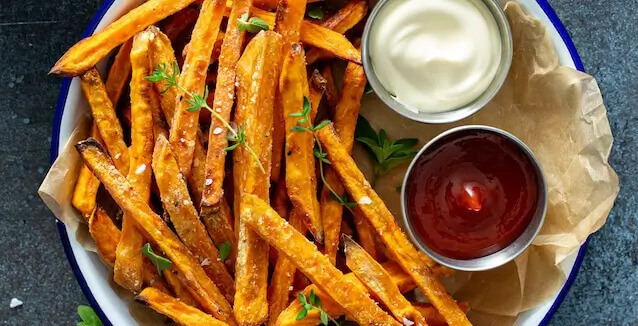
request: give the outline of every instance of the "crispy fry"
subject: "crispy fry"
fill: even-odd
[[[116,257],[116,248],[122,233],[115,225],[104,209],[99,206],[96,206],[95,212],[91,217],[89,221],[89,231],[96,244],[97,252],[105,263],[110,266],[114,265]],[[143,283],[147,286],[151,286],[168,293],[169,291],[163,281],[158,275],[154,266],[147,261],[144,261],[143,270]]]
[[[205,167],[207,151],[203,143],[203,133],[199,129],[195,143],[195,147],[193,155],[193,161],[191,169],[191,173],[187,180],[193,196],[193,204],[199,212],[206,177],[205,174]]]
[[[168,16],[184,8],[195,0],[157,0],[155,1],[145,2],[138,7],[133,9],[101,31],[77,43],[62,56],[50,71],[50,74],[69,76],[77,76],[87,71],[96,64],[109,53],[112,49],[130,39],[138,32]]]
[[[348,61],[352,61],[361,64],[361,57],[360,53],[345,36],[329,29],[304,20],[301,24],[299,37],[300,41],[308,45],[316,47],[327,51],[338,57]],[[251,14],[267,22],[273,28],[275,21],[275,14],[255,7],[251,7]]]
[[[366,82],[364,70],[360,65],[353,63],[348,63],[345,72],[341,96],[333,112],[334,122],[339,137],[349,153],[352,149],[357,119]],[[325,234],[325,252],[334,264],[335,263],[340,237],[340,229],[343,211],[343,206],[333,199],[329,188],[323,187],[321,194],[321,200],[320,204],[322,221]],[[377,255],[373,232],[365,220],[355,213],[354,218],[361,244],[376,259]],[[331,166],[327,166],[325,173],[326,181],[339,196],[343,196],[345,191],[338,176]],[[328,89],[331,82],[326,78],[327,97],[330,98]],[[324,70],[331,80],[332,73],[327,65],[328,70]]]
[[[131,75],[131,69],[130,54],[133,40],[131,39],[122,44],[109,70],[106,81],[105,86],[107,94],[114,106],[117,106],[118,102],[125,87]]]
[[[333,76],[331,66],[327,64],[323,66],[321,74],[326,80],[326,89],[325,93],[329,108],[332,116],[336,116],[335,115],[336,106],[338,105],[339,97],[338,93]]]
[[[205,86],[205,79],[210,61],[210,57],[213,50],[214,43],[217,37],[224,11],[226,7],[224,0],[204,0],[198,19],[193,30],[189,49],[178,82],[181,88],[193,94],[203,95]],[[189,106],[190,96],[176,97],[176,107],[170,132],[169,140],[177,158],[181,173],[188,179],[190,175],[197,136],[199,112],[190,112],[186,110]]]
[[[345,188],[356,203],[371,201],[371,204],[360,204],[356,206],[362,213],[374,228],[387,248],[399,264],[413,279],[419,288],[451,325],[470,325],[467,318],[443,287],[436,279],[429,267],[433,263],[423,255],[419,253],[398,226],[394,218],[380,198],[372,188],[356,165],[345,147],[340,141],[332,124],[331,123],[317,132],[318,137],[328,155],[331,165],[339,175]]]
[[[225,32],[221,31],[219,31],[213,47],[213,50],[211,54],[210,64],[216,62],[219,58],[223,42],[225,36]],[[184,59],[189,51],[190,46],[189,42],[188,45],[187,43],[182,51],[182,55]]]
[[[290,294],[296,272],[296,265],[284,255],[278,255],[274,270],[271,278],[271,282],[268,291],[269,301],[269,318],[268,325],[271,326],[276,325],[277,318],[282,311],[286,308],[290,300]],[[301,219],[299,215],[293,213],[290,218],[289,222],[293,227],[301,232],[303,227]]]
[[[315,116],[318,111],[321,100],[324,94],[326,89],[327,81],[319,72],[316,68],[312,73],[309,79],[309,96],[310,102],[312,106],[312,112]]]
[[[149,67],[149,33],[139,32],[134,38],[130,54],[132,73],[130,86],[131,90],[131,146],[129,150],[130,158],[130,169],[127,178],[138,194],[148,202],[150,198],[151,180],[152,175],[150,167],[154,141],[153,128],[153,117],[152,110],[149,104],[149,98],[154,91],[152,85],[144,78],[150,74]],[[123,216],[121,237],[117,247],[114,269],[114,280],[121,286],[133,292],[140,292],[142,284],[143,257],[141,250],[144,240],[132,218],[125,212]]]
[[[163,275],[176,297],[186,304],[193,307],[198,307],[197,303],[193,297],[188,291],[188,289],[184,286],[185,282],[183,278],[176,269],[171,268],[163,271]]]
[[[101,182],[97,179],[86,165],[82,165],[78,178],[75,185],[71,201],[72,205],[79,211],[84,219],[88,222],[96,206],[96,196]],[[92,123],[91,136],[101,142],[101,138],[96,124]]]
[[[162,31],[171,41],[175,41],[181,33],[185,31],[189,27],[195,24],[196,21],[199,14],[199,10],[192,7],[187,7],[172,15],[167,18],[162,25]]]
[[[403,322],[420,326],[427,325],[425,318],[419,313],[401,293],[399,289],[392,279],[389,273],[369,254],[350,237],[344,237],[344,242],[347,265],[357,277],[375,296],[381,300],[396,319]]]
[[[147,30],[155,35],[151,43],[153,50],[151,54],[150,62],[153,69],[159,65],[166,65],[167,74],[172,75],[173,73],[173,67],[172,63],[176,60],[170,39],[155,26],[151,26]],[[161,107],[169,127],[172,126],[176,103],[176,99],[178,95],[178,91],[176,87],[167,88],[161,83],[155,83],[154,85],[156,90],[160,95]]]
[[[231,250],[225,261],[226,266],[229,270],[234,271],[237,254],[237,241],[233,227],[234,222],[231,210],[225,198],[222,198],[219,210],[211,214],[201,214],[201,218],[205,225],[209,235],[213,241],[218,247],[226,241],[230,242],[231,246]]]
[[[180,325],[189,326],[207,325],[218,326],[229,325],[226,323],[218,320],[196,308],[193,307],[165,293],[151,287],[144,289],[135,299],[144,303],[154,310],[172,319]]]
[[[395,320],[378,307],[366,292],[349,280],[335,267],[329,261],[326,256],[320,253],[315,246],[276,213],[266,202],[256,196],[248,194],[242,197],[242,216],[249,225],[280,252],[293,262],[309,279],[343,307],[360,325],[399,325]]]
[[[311,310],[303,320],[297,322],[296,317],[302,307],[298,299],[296,299],[278,316],[277,323],[278,326],[318,325],[321,321],[319,312],[315,310]],[[410,276],[403,271],[400,266],[393,262],[389,261],[381,265],[388,273],[401,292],[404,293],[414,289],[415,285]],[[310,285],[301,291],[308,297],[311,290],[322,298],[323,309],[332,317],[336,318],[347,313],[342,308],[322,291],[314,285]],[[438,265],[432,268],[436,276],[440,278],[448,275],[449,269]],[[353,273],[345,274],[346,278],[357,286],[366,291],[365,287],[356,277]]]
[[[287,189],[285,179],[281,179],[276,185],[274,196],[272,200],[272,206],[275,210],[281,216],[288,216],[290,209],[290,204],[289,199],[287,193]]]
[[[92,68],[80,77],[82,88],[91,108],[92,114],[106,148],[113,159],[117,168],[124,174],[127,174],[129,170],[129,157],[128,148],[124,141],[122,128],[118,119],[113,105],[107,95],[106,90],[99,73],[96,68]]]
[[[357,208],[354,208],[353,220],[357,231],[357,238],[363,248],[376,260],[380,259],[379,253],[376,246],[375,236],[375,232],[373,228],[363,215]]]
[[[99,206],[96,206],[94,215],[93,213],[88,221],[89,227],[89,232],[96,243],[97,252],[104,262],[111,266],[113,266],[115,259],[116,248],[120,238],[120,232],[104,209]]]
[[[217,81],[214,98],[216,101],[211,105],[226,121],[230,120],[235,94],[235,83],[237,63],[240,57],[245,33],[238,30],[238,18],[250,10],[252,0],[234,0],[222,46],[220,57]],[[206,159],[206,176],[201,206],[202,217],[218,214],[224,193],[223,188],[223,183],[225,176],[225,163],[228,131],[219,120],[214,119],[211,123],[208,141],[208,151]],[[223,230],[233,230],[232,225],[220,224],[212,227]],[[227,219],[211,217],[211,222],[226,223]],[[232,241],[234,247],[236,247],[236,241]]]
[[[236,292],[234,310],[237,321],[243,325],[259,325],[266,321],[268,310],[267,302],[268,244],[249,228],[241,214],[241,198],[249,194],[254,194],[265,200],[269,198],[269,179],[271,167],[272,143],[273,106],[279,71],[281,48],[281,36],[271,31],[258,33],[247,46],[237,65],[237,102],[235,116],[236,125],[244,127],[247,142],[259,158],[265,172],[260,171],[257,160],[249,154],[244,146],[240,146],[233,151],[233,169],[236,221],[238,225],[235,230],[238,234],[238,253],[235,270],[236,282]]]
[[[214,316],[232,325],[236,325],[232,317],[232,309],[230,305],[216,286],[208,277],[199,262],[181,242],[166,224],[150,207],[146,202],[132,187],[121,172],[116,169],[113,163],[100,144],[95,139],[89,139],[76,144],[76,148],[87,165],[100,180],[120,207],[125,211],[129,212],[139,225],[145,236],[161,249],[172,262],[174,267],[183,274],[189,291],[203,309]]]
[[[447,326],[447,323],[443,317],[432,305],[428,303],[418,302],[413,302],[412,304],[425,318],[430,326]],[[470,308],[467,302],[457,302],[461,310],[466,313],[468,312]]]
[[[204,226],[198,217],[197,212],[190,197],[186,183],[179,175],[179,169],[168,142],[163,136],[157,140],[153,154],[153,170],[165,210],[169,212],[171,221],[179,236],[187,247],[195,256],[203,267],[206,273],[215,283],[230,303],[234,297],[234,284],[232,278],[219,258],[219,254],[209,237]]]
[[[315,172],[314,139],[310,131],[300,132],[294,131],[293,127],[298,125],[299,117],[294,117],[290,115],[301,111],[304,106],[304,97],[309,97],[309,90],[307,80],[303,48],[299,43],[283,46],[289,50],[286,52],[279,84],[280,106],[284,109],[283,113],[285,118],[286,152],[286,184],[288,193],[293,209],[297,211],[305,225],[313,235],[317,242],[323,243],[323,229],[321,223],[319,204],[317,197],[317,181]],[[310,120],[312,121],[317,112],[310,112]],[[307,126],[307,122],[300,125]]]
[[[353,27],[363,19],[367,12],[367,3],[363,0],[351,0],[342,8],[321,24],[321,26],[332,30],[341,34],[343,34]],[[317,61],[317,60],[333,56],[329,53],[318,49],[311,49],[306,56],[307,63],[311,64]]]

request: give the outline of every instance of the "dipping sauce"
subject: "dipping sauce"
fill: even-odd
[[[413,230],[428,248],[446,257],[457,259],[469,259],[481,257],[494,253],[508,246],[524,231],[534,216],[538,205],[538,181],[534,164],[524,151],[511,140],[499,134],[486,130],[466,130],[451,134],[440,139],[430,146],[418,159],[412,168],[406,187],[406,211]]]
[[[373,68],[381,84],[400,102],[416,112],[440,112],[454,110],[470,103],[484,93],[496,75],[500,63],[502,42],[498,26],[492,14],[481,0],[393,0],[387,2],[380,10],[370,32],[370,56]]]

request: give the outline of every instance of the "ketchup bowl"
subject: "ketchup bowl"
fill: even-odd
[[[459,270],[474,271],[491,269],[502,265],[517,257],[530,245],[542,227],[547,207],[547,192],[546,183],[541,167],[531,151],[522,141],[509,133],[497,128],[479,125],[470,125],[453,128],[440,134],[425,145],[413,159],[404,178],[401,192],[403,217],[407,232],[419,248],[440,264]]]

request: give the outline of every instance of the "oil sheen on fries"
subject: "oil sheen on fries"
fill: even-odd
[[[238,18],[249,12],[252,2],[251,0],[234,0],[228,20],[228,24],[220,55],[218,73],[214,99],[211,107],[219,113],[225,120],[230,121],[235,95],[235,80],[237,63],[241,55],[245,32],[240,32],[238,28]],[[224,196],[223,183],[225,176],[225,164],[228,130],[216,119],[212,119],[208,139],[208,150],[206,160],[206,174],[201,205],[201,213],[203,218],[208,219],[212,224],[209,233],[212,227],[224,232],[232,229],[232,225],[227,224],[228,219],[223,216],[214,216],[225,212],[220,212],[220,206]],[[231,242],[236,248],[236,239],[232,236]]]
[[[114,61],[109,70],[106,81],[105,86],[107,94],[114,106],[117,106],[118,102],[131,74],[131,66],[130,55],[133,39],[131,39],[123,43],[115,57]]]
[[[225,0],[204,0],[200,13],[192,33],[189,49],[178,82],[183,89],[192,94],[204,95],[205,80],[210,62],[210,58],[219,30],[225,7]],[[177,102],[169,139],[177,158],[181,173],[188,179],[190,175],[197,135],[199,112],[189,112],[185,110],[189,107],[189,95],[184,95],[175,99]]]
[[[209,237],[204,226],[200,220],[189,194],[186,183],[180,176],[178,165],[168,142],[164,137],[160,137],[157,141],[154,149],[152,166],[165,210],[169,213],[171,221],[179,236],[187,247],[200,263],[206,273],[224,295],[229,302],[233,302],[234,294],[234,282],[224,265],[218,258],[219,254]]]
[[[96,207],[96,196],[101,182],[97,179],[86,165],[82,165],[78,178],[76,182],[71,200],[72,205],[79,211],[84,219],[88,222]],[[100,142],[102,142],[96,123],[93,123],[91,129],[91,136]]]
[[[236,325],[233,319],[231,306],[216,286],[208,277],[199,262],[181,242],[161,218],[150,207],[146,202],[132,187],[121,172],[116,169],[113,163],[100,144],[95,139],[89,139],[76,144],[76,148],[84,161],[105,186],[107,190],[119,206],[136,220],[145,236],[158,246],[173,263],[173,267],[183,274],[189,291],[203,309],[207,312],[231,325]]]
[[[153,33],[154,37],[151,43],[153,51],[151,53],[150,64],[153,69],[159,65],[166,65],[166,73],[173,76],[174,70],[173,63],[176,59],[171,43],[170,39],[155,26],[151,26],[147,30]],[[172,125],[175,110],[176,100],[178,93],[177,88],[173,87],[168,88],[161,83],[155,83],[154,85],[156,90],[160,95],[161,107],[169,127]]]
[[[417,326],[423,326],[427,324],[424,318],[410,303],[402,294],[390,275],[380,264],[350,237],[344,237],[344,242],[347,265],[357,277],[375,296],[381,300],[394,316],[398,320],[408,324],[413,324]]]
[[[256,196],[248,194],[242,197],[242,216],[249,225],[280,252],[297,265],[299,270],[347,311],[349,316],[362,325],[401,325],[374,303],[374,301],[363,290],[350,281],[322,254],[317,250],[316,246],[309,241],[276,213],[266,202]]]
[[[96,68],[92,68],[80,77],[82,88],[91,108],[92,114],[106,148],[113,160],[116,166],[123,174],[127,174],[129,170],[129,157],[128,148],[124,141],[123,134],[123,130],[117,116],[113,105],[106,92],[104,84],[99,73]]]
[[[419,288],[425,294],[429,300],[445,318],[450,325],[471,325],[466,316],[446,291],[444,287],[437,281],[429,267],[430,262],[425,259],[423,254],[419,252],[403,233],[397,224],[394,218],[380,198],[372,188],[349,154],[345,147],[340,141],[332,124],[328,125],[317,132],[318,137],[328,155],[331,165],[337,172],[350,196],[355,202],[369,204],[356,204],[358,208],[374,228],[393,257],[412,278]]]
[[[341,96],[333,112],[334,123],[337,133],[349,154],[352,150],[355,129],[361,101],[366,83],[365,73],[362,66],[354,63],[348,63],[345,72]],[[325,237],[324,246],[326,255],[335,263],[340,237],[340,229],[343,211],[343,206],[333,199],[330,190],[324,187],[321,193],[320,208]],[[360,241],[372,256],[377,258],[376,249],[372,231],[368,224],[361,225],[368,222],[355,215],[355,220]],[[345,190],[338,176],[331,166],[326,166],[325,177],[327,182],[339,196],[343,196]],[[327,75],[331,76],[332,72],[328,70]],[[327,85],[331,82],[327,80]]]
[[[228,324],[218,320],[196,308],[192,307],[169,295],[156,289],[150,287],[144,289],[136,298],[136,300],[141,301],[157,312],[166,316],[172,319],[180,325],[189,326],[207,325],[214,326],[227,326]]]
[[[76,76],[81,74],[88,70],[96,64],[102,59],[113,49],[127,40],[131,38],[138,32],[172,14],[184,8],[195,0],[155,0],[144,3],[138,7],[133,9],[101,31],[77,43],[62,56],[50,71],[51,74],[70,76]]]
[[[291,114],[301,111],[304,105],[304,97],[308,99],[309,91],[305,65],[303,48],[300,44],[296,43],[290,45],[284,45],[286,52],[279,84],[279,96],[285,119],[285,152],[286,162],[285,177],[288,194],[293,208],[313,235],[317,242],[323,242],[323,230],[320,216],[319,203],[317,199],[317,180],[315,172],[314,139],[312,132],[308,131],[302,132],[294,131],[293,127],[297,126],[300,118],[291,116]],[[310,112],[311,121],[317,112]],[[301,125],[306,126],[310,121]]]
[[[140,32],[134,37],[130,55],[132,73],[130,86],[131,90],[131,145],[129,149],[130,167],[127,179],[141,197],[148,202],[150,199],[151,179],[152,172],[150,168],[154,142],[153,127],[153,117],[152,110],[149,104],[149,98],[154,91],[152,85],[144,78],[150,74],[149,63],[149,32]],[[116,283],[133,292],[140,292],[142,284],[143,257],[141,251],[144,241],[142,236],[137,229],[136,222],[125,212],[123,216],[121,237],[117,247],[114,269],[114,279]]]
[[[245,131],[246,140],[259,159],[259,162],[250,155],[244,146],[237,147],[233,152],[234,203],[235,207],[238,238],[238,251],[235,272],[237,290],[234,303],[234,316],[241,325],[259,325],[266,321],[268,312],[267,299],[268,255],[268,244],[246,224],[243,216],[236,213],[241,211],[241,198],[249,194],[254,194],[265,200],[269,199],[269,193],[272,150],[272,132],[274,96],[278,78],[281,49],[281,36],[271,31],[262,31],[248,44],[237,66],[237,103],[234,123]],[[263,173],[259,167],[258,162],[264,167]]]

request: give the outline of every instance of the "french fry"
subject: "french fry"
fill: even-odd
[[[86,165],[82,165],[78,178],[75,185],[71,201],[72,205],[79,211],[84,219],[88,222],[94,211],[96,206],[96,197],[100,184],[99,180],[97,179]],[[94,122],[91,131],[91,136],[102,143],[97,126]]]
[[[124,141],[123,134],[123,130],[118,119],[113,105],[106,92],[104,84],[99,73],[96,68],[91,68],[80,77],[82,88],[91,108],[94,121],[97,125],[103,141],[118,170],[124,174],[127,174],[129,170],[129,157],[128,148]]]
[[[148,98],[154,94],[153,86],[144,78],[150,74],[149,67],[149,41],[150,33],[140,32],[134,37],[130,55],[132,73],[130,86],[131,90],[131,146],[129,150],[130,160],[130,168],[127,178],[138,194],[148,202],[150,198],[152,172],[150,168],[154,142],[153,127],[153,114]],[[125,212],[123,216],[121,237],[117,247],[114,269],[114,280],[121,286],[136,293],[141,290],[142,282],[143,258],[141,249],[144,243],[144,239],[138,230],[135,221]]]
[[[224,0],[204,0],[196,23],[192,33],[190,45],[178,82],[181,88],[192,94],[204,94],[206,76],[214,43],[217,37],[226,4]],[[187,179],[190,175],[197,136],[199,112],[188,112],[190,96],[184,95],[175,99],[176,106],[169,136],[169,140],[176,156],[182,174]]]
[[[309,98],[312,108],[312,112],[315,116],[318,111],[321,100],[324,94],[326,89],[327,81],[319,72],[316,68],[312,73],[309,79]]]
[[[203,193],[206,178],[205,173],[205,167],[207,151],[203,143],[203,133],[199,129],[195,144],[195,149],[193,153],[193,160],[190,174],[187,181],[193,196],[193,203],[198,211],[199,211]]]
[[[332,30],[341,34],[343,34],[353,27],[363,19],[367,12],[367,2],[363,0],[351,0],[343,7],[332,16],[322,23],[321,26]],[[307,63],[311,64],[320,59],[331,57],[330,53],[317,49],[311,49],[306,56]]]
[[[162,25],[161,28],[163,32],[171,41],[175,41],[187,28],[195,24],[199,14],[199,10],[192,7],[186,7],[167,18]]]
[[[400,325],[372,301],[366,292],[349,280],[335,267],[331,264],[327,257],[320,253],[315,246],[303,235],[283,219],[264,201],[256,196],[248,194],[242,197],[241,214],[243,219],[263,238],[278,249],[280,253],[292,261],[297,267],[302,272],[315,284],[346,310],[350,316],[361,325]]]
[[[171,75],[174,73],[173,68],[173,64],[176,60],[170,39],[155,26],[151,26],[147,30],[155,35],[151,43],[153,51],[151,53],[150,64],[153,69],[159,65],[166,65],[167,74]],[[178,91],[176,87],[167,88],[161,83],[155,83],[154,85],[156,90],[160,95],[160,99],[161,107],[169,127],[172,126],[176,103],[176,99],[178,96]]]
[[[188,290],[184,285],[185,281],[181,275],[174,268],[163,270],[163,275],[175,296],[180,299],[184,303],[193,307],[198,307],[197,303],[193,297],[188,291]]]
[[[375,232],[373,228],[363,215],[356,207],[352,209],[354,213],[353,216],[354,223],[357,231],[357,238],[362,247],[376,260],[380,260],[380,255],[377,249],[377,244],[375,240]]]
[[[115,259],[116,248],[120,238],[120,230],[115,225],[104,209],[99,206],[96,206],[94,214],[92,214],[88,222],[89,226],[89,232],[94,240],[98,254],[107,265],[113,266]]]
[[[317,242],[323,243],[323,229],[321,223],[319,204],[317,197],[317,181],[315,171],[314,139],[311,131],[298,132],[293,130],[301,118],[290,115],[301,111],[304,107],[304,97],[309,98],[309,88],[306,73],[304,54],[302,46],[298,43],[283,46],[289,50],[285,52],[285,57],[279,84],[279,97],[285,120],[285,134],[286,162],[285,177],[288,194],[294,211],[296,210],[302,220]],[[316,112],[310,111],[310,120],[300,125],[305,126],[313,120]]]
[[[117,106],[118,102],[125,87],[131,75],[131,68],[130,55],[133,39],[130,39],[122,44],[116,55],[108,73],[105,85],[106,91],[108,96],[111,100],[113,106]]]
[[[269,316],[268,325],[272,326],[276,325],[277,318],[282,311],[286,308],[290,300],[290,294],[294,279],[295,278],[296,268],[295,264],[284,255],[278,255],[277,259],[271,279],[271,282],[268,290],[269,304]],[[303,233],[303,227],[299,214],[293,213],[290,218],[289,223],[296,229]]]
[[[297,298],[277,317],[277,326],[317,325],[321,322],[320,317],[320,313],[316,310],[310,310],[304,319],[297,321],[296,318],[300,311],[302,306]],[[393,281],[402,293],[415,289],[415,285],[410,276],[403,271],[400,266],[393,262],[389,261],[380,265],[388,272]],[[313,284],[306,287],[302,292],[308,297],[311,291],[322,298],[323,309],[326,313],[334,318],[337,318],[342,315],[346,314],[345,310],[335,302],[330,297],[325,295],[323,291]],[[448,276],[449,268],[437,265],[433,269],[436,276],[440,278]],[[346,278],[364,291],[366,291],[365,287],[353,273],[345,274]]]
[[[231,245],[231,250],[228,256],[224,262],[230,271],[234,271],[237,254],[237,240],[235,236],[235,232],[233,228],[234,222],[233,216],[230,208],[225,198],[223,198],[220,205],[220,209],[213,214],[201,214],[201,218],[207,230],[209,235],[213,241],[218,247],[225,242],[229,242]]]
[[[360,65],[353,63],[348,63],[344,76],[343,86],[340,98],[333,112],[334,122],[339,137],[345,146],[348,153],[352,150],[357,119],[366,82],[364,70]],[[343,211],[343,206],[332,198],[332,192],[325,186],[322,190],[320,203],[322,222],[324,227],[325,237],[324,245],[326,254],[334,264],[335,263],[340,237],[340,229]],[[374,240],[373,232],[365,220],[357,214],[353,215],[359,236],[359,240],[373,257],[377,258],[376,247]],[[325,172],[326,181],[339,196],[343,196],[345,191],[338,176],[331,166],[327,166]],[[325,74],[331,78],[332,72],[328,69]],[[327,90],[331,82],[326,79]],[[329,91],[327,95],[329,100]]]
[[[281,36],[271,31],[262,31],[250,41],[237,65],[237,102],[234,120],[237,126],[243,126],[247,142],[255,153],[264,168],[264,173],[260,170],[257,160],[249,154],[244,146],[237,147],[233,152],[234,201],[237,226],[235,230],[238,234],[238,252],[235,271],[237,289],[234,304],[235,319],[242,325],[259,325],[266,321],[268,312],[267,297],[268,255],[268,244],[249,228],[241,214],[241,198],[249,194],[254,194],[265,200],[269,199],[269,182],[272,154],[272,133],[274,96],[278,80],[281,51]]]
[[[207,312],[231,325],[236,325],[233,319],[231,306],[216,286],[208,277],[199,262],[183,244],[160,217],[150,207],[146,202],[132,187],[121,172],[116,169],[112,161],[100,144],[95,139],[90,139],[76,143],[76,148],[84,161],[94,174],[99,178],[118,205],[135,219],[146,237],[159,247],[172,262],[174,268],[184,275],[185,285],[201,307]]]
[[[358,203],[370,202],[367,204],[358,204],[357,207],[374,228],[393,257],[412,278],[419,288],[436,308],[450,325],[470,325],[466,316],[440,283],[436,279],[430,269],[432,262],[419,252],[400,229],[391,213],[367,181],[350,156],[345,146],[340,141],[332,124],[329,124],[317,132],[317,136],[327,154],[333,168],[339,175],[345,188],[351,197]]]
[[[201,205],[201,212],[202,218],[207,219],[211,222],[209,229],[218,229],[224,232],[234,229],[231,224],[227,224],[230,220],[221,215],[222,203],[224,195],[223,186],[225,175],[225,163],[228,131],[219,120],[213,119],[211,123],[208,141],[208,150],[206,160],[206,175]],[[245,32],[240,32],[238,28],[238,18],[250,10],[252,0],[235,0],[233,2],[224,39],[221,50],[216,88],[214,94],[214,101],[211,106],[227,121],[230,119],[235,97],[235,83],[237,63],[240,58]],[[226,240],[230,240],[235,249],[237,244],[234,236]],[[211,223],[220,223],[215,225]]]
[[[274,196],[272,200],[272,206],[275,210],[281,216],[288,216],[290,209],[290,204],[289,199],[287,193],[287,189],[285,179],[281,179],[276,185]]]
[[[333,76],[331,66],[327,64],[323,66],[321,73],[326,80],[326,88],[325,93],[329,108],[332,116],[335,116],[335,112],[339,99],[338,91],[337,90]]]
[[[208,236],[206,229],[200,220],[189,194],[186,183],[179,175],[179,168],[168,141],[163,136],[157,140],[153,154],[153,170],[160,193],[162,202],[165,209],[169,213],[172,224],[185,245],[197,258],[206,273],[219,289],[229,302],[232,302],[235,293],[233,280],[222,262],[218,259],[219,253]]]
[[[156,1],[145,2],[138,7],[133,9],[99,32],[78,42],[59,59],[51,70],[50,74],[69,76],[77,76],[87,71],[94,66],[114,48],[132,37],[138,32],[172,14],[184,8],[195,0],[154,0]]]
[[[225,36],[225,32],[221,31],[220,30],[215,41],[211,55],[210,64],[212,64],[216,62],[219,58],[223,42],[223,40]],[[182,51],[182,55],[184,59],[189,51],[190,46],[189,42],[188,45],[187,43]]]
[[[89,232],[95,242],[98,254],[107,265],[112,267],[115,262],[117,245],[121,236],[121,232],[115,225],[104,209],[97,205],[94,213],[89,220]],[[147,261],[144,262],[142,275],[143,283],[147,286],[151,286],[168,293],[166,285],[157,273],[155,267]]]
[[[300,41],[308,45],[325,50],[334,55],[345,60],[355,62],[361,64],[361,57],[360,53],[345,36],[329,29],[304,20],[301,24],[299,37]],[[252,6],[251,11],[251,15],[259,18],[265,21],[272,28],[275,22],[275,14]]]
[[[189,326],[207,325],[216,326],[223,326],[228,324],[212,317],[211,315],[205,313],[200,310],[189,305],[165,293],[151,287],[147,287],[136,298],[136,300],[141,301],[157,312],[170,318],[180,325]]]
[[[448,324],[438,311],[432,305],[428,303],[418,302],[413,302],[412,304],[425,318],[429,326],[447,326]],[[467,302],[457,302],[461,310],[466,313],[468,312],[470,308]]]
[[[428,325],[425,318],[419,313],[401,293],[399,289],[392,279],[389,273],[369,254],[350,237],[344,237],[344,242],[346,258],[346,264],[363,284],[384,304],[397,320],[401,321],[405,324],[420,326]]]
[[[276,10],[273,30],[282,35],[283,45],[284,43],[282,60],[289,51],[291,44],[299,42],[300,28],[302,22],[305,14],[306,0],[280,0]],[[280,93],[278,90],[276,97],[274,112],[273,145],[273,166],[271,175],[271,179],[275,182],[279,181],[281,173],[284,147],[288,128],[285,128],[285,115]]]

